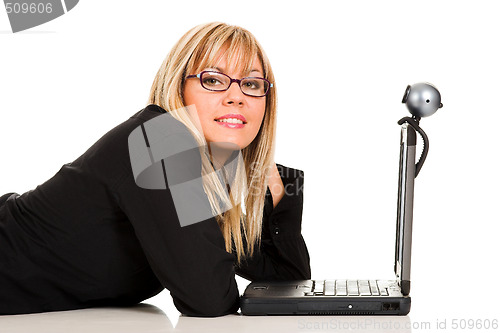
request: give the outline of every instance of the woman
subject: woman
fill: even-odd
[[[156,75],[147,106],[107,133],[75,161],[64,165],[51,179],[24,194],[10,193],[0,196],[0,314],[15,314],[74,309],[97,306],[118,306],[135,304],[155,295],[165,288],[169,289],[178,310],[183,314],[197,316],[218,316],[236,312],[240,304],[234,273],[251,280],[274,279],[310,279],[309,256],[301,232],[303,172],[273,163],[276,119],[276,95],[272,70],[260,45],[247,30],[221,23],[211,23],[194,27],[182,37],[167,56]],[[174,204],[172,184],[164,190],[139,187],[133,170],[134,160],[129,137],[133,131],[165,114],[171,116],[187,131],[163,133],[165,140],[176,145],[195,143],[199,148],[193,163],[184,166],[193,178],[202,175],[203,189],[214,215],[183,227]],[[228,187],[216,172],[230,157],[237,147],[245,170],[239,167]],[[243,125],[220,121],[227,115],[232,118],[244,116]],[[231,203],[225,209],[220,202]]]

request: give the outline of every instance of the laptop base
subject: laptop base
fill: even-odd
[[[305,296],[310,290],[314,280],[301,280],[299,281],[269,281],[253,282],[248,285],[240,300],[241,313],[245,315],[407,315],[410,310],[411,300],[410,296],[403,296],[400,291],[396,289],[394,284],[398,281],[385,281],[389,287],[387,296],[327,296],[321,295]]]

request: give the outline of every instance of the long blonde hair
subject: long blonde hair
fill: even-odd
[[[185,107],[182,95],[183,87],[186,75],[214,65],[218,53],[223,47],[229,64],[232,58],[245,71],[249,71],[255,54],[261,62],[265,78],[274,84],[266,97],[266,110],[260,130],[254,140],[240,152],[244,163],[244,172],[240,169],[236,174],[234,183],[230,189],[232,197],[226,198],[225,187],[215,173],[214,168],[205,152],[201,154],[202,158],[203,187],[225,240],[226,252],[236,252],[238,265],[244,257],[253,255],[255,246],[259,247],[262,230],[263,209],[268,180],[268,171],[274,162],[274,156],[277,103],[274,76],[268,59],[259,43],[250,32],[240,27],[217,22],[198,25],[191,29],[176,43],[163,62],[155,77],[150,93],[148,103],[160,106],[188,128],[202,148],[207,146],[206,140],[186,112],[180,111]],[[223,198],[227,201],[231,201],[230,209],[222,213],[217,198]],[[234,197],[241,198],[241,193],[247,193],[244,201],[245,213],[240,203],[234,205]]]

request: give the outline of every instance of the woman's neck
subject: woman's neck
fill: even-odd
[[[208,145],[209,149],[210,157],[212,164],[216,170],[217,170],[224,166],[228,160],[235,152],[236,149],[240,148],[231,143],[219,142],[210,142]]]

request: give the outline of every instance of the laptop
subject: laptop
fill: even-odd
[[[256,281],[249,284],[240,299],[241,314],[246,315],[405,315],[409,313],[411,304],[410,291],[410,276],[413,208],[414,180],[420,170],[426,154],[422,154],[420,161],[415,165],[416,145],[416,129],[424,137],[424,153],[428,146],[426,136],[418,125],[418,119],[406,117],[399,121],[401,129],[398,193],[394,271],[395,275],[395,280],[380,280],[374,279],[352,280],[345,279],[329,280],[269,281]]]

